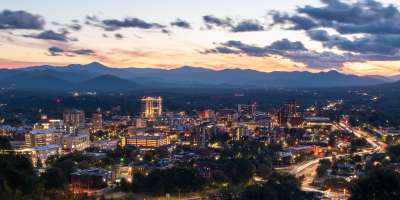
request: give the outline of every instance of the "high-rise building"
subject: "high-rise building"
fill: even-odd
[[[46,116],[48,115],[42,115],[40,120],[36,123],[33,125],[33,129],[51,129],[64,130],[65,128],[63,121],[64,120],[58,119],[51,119]]]
[[[291,117],[295,117],[297,115],[296,108],[296,102],[293,100],[289,100],[279,109],[278,116],[278,121],[279,125],[283,126],[289,122],[289,120]]]
[[[147,118],[155,118],[161,115],[162,113],[162,98],[160,97],[144,97],[141,99],[142,107],[142,114],[141,112],[142,117]]]
[[[64,111],[63,116],[63,121],[67,128],[67,130],[71,132],[85,127],[85,114],[83,110],[71,109],[72,110],[68,110]]]
[[[295,116],[297,115],[296,108],[296,102],[293,100],[288,100],[280,109],[278,115],[278,123],[282,126],[286,124],[289,120],[290,118]]]
[[[208,146],[210,138],[212,135],[216,135],[216,133],[217,129],[215,125],[211,123],[204,123],[200,125],[195,127],[192,134],[193,134],[194,144],[196,146],[200,148],[205,148]]]
[[[97,131],[102,129],[103,122],[102,115],[101,113],[97,112],[95,113],[93,113],[92,116],[91,120],[92,126],[92,131]]]
[[[238,127],[235,130],[234,140],[237,140],[238,141],[242,139],[244,137],[242,136],[247,136],[248,134],[248,128],[246,126],[242,126],[242,125]]]

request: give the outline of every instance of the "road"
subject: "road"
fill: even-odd
[[[304,177],[302,186],[302,190],[306,191],[319,192],[323,193],[327,197],[333,199],[347,199],[348,194],[338,193],[339,192],[324,191],[312,185],[313,179],[314,179],[316,170],[318,166],[320,160],[325,159],[332,159],[332,156],[328,156],[319,158],[297,165],[293,166],[288,172],[298,177]],[[338,129],[347,130],[354,133],[355,136],[361,138],[365,138],[372,148],[367,149],[354,153],[359,155],[370,154],[376,152],[384,152],[387,146],[386,144],[376,140],[373,135],[370,134],[357,128],[354,128],[344,124],[334,124]],[[346,156],[351,154],[340,154],[335,157],[341,157]]]

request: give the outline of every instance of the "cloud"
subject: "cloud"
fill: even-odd
[[[391,5],[385,6],[381,3],[373,0],[360,0],[354,3],[348,2],[349,3],[344,3],[338,0],[325,0],[321,2],[326,5],[322,7],[317,7],[307,6],[298,8],[298,13],[303,14],[317,21],[320,26],[328,27],[332,27],[340,33],[348,34],[353,33],[389,34],[399,34],[400,32],[400,12],[395,6]]]
[[[289,29],[302,30],[307,30],[320,27],[331,28],[343,34],[354,34],[358,33],[375,34],[400,34],[400,11],[393,5],[388,5],[386,6],[379,2],[372,0],[359,0],[355,2],[349,2],[345,3],[338,0],[321,0],[321,4],[325,5],[321,7],[307,6],[297,8],[297,14],[291,15],[275,11],[269,12],[273,20],[272,25],[288,25]]]
[[[314,20],[310,18],[297,15],[289,16],[288,14],[279,12],[277,11],[272,11],[268,13],[272,16],[273,23],[271,24],[272,26],[277,25],[287,25],[290,27],[285,27],[286,29],[293,30],[308,30],[313,28],[318,27],[318,25]]]
[[[203,51],[202,53],[209,54],[228,54],[245,55],[257,57],[268,57],[279,56],[290,59],[290,60],[304,64],[311,68],[321,69],[341,68],[345,62],[360,62],[371,59],[386,60],[396,60],[400,59],[400,55],[363,54],[359,54],[347,53],[339,54],[328,51],[319,52],[307,49],[301,42],[297,41],[293,42],[286,39],[282,39],[265,46],[261,46],[246,44],[240,41],[231,40],[224,43],[220,43],[217,47]]]
[[[323,46],[330,48],[335,47],[341,50],[359,53],[364,54],[391,55],[400,54],[399,48],[400,46],[400,35],[380,35],[382,34],[374,35],[366,35],[363,37],[357,38],[350,40],[342,36],[338,35],[332,35],[328,34],[326,30],[311,30],[306,33],[311,39],[322,42]]]
[[[276,50],[292,51],[296,51],[300,50],[302,51],[306,50],[306,49],[302,43],[298,41],[294,42],[292,42],[287,39],[281,39],[283,40],[276,41],[272,43],[269,47],[270,48]]]
[[[71,20],[71,23],[65,24],[60,23],[56,22],[54,22],[53,20],[52,25],[59,26],[63,27],[63,29],[68,29],[74,31],[78,31],[82,29],[82,25],[80,25],[78,20],[74,19],[76,20]]]
[[[123,39],[124,37],[122,34],[118,33],[117,33],[114,35],[116,39]]]
[[[94,25],[99,23],[100,21],[97,16],[93,15],[86,15],[85,20],[85,24],[88,25]]]
[[[51,56],[58,56],[65,52],[64,50],[58,47],[53,46],[49,48],[48,49],[48,50]]]
[[[177,19],[176,21],[170,23],[171,26],[174,26],[187,29],[191,29],[191,27],[190,23],[186,21],[181,19]]]
[[[23,35],[24,37],[28,37],[38,39],[47,40],[51,40],[63,42],[73,41],[77,41],[77,39],[68,37],[69,32],[64,29],[59,33],[52,30],[48,30],[41,32],[37,34],[33,34]]]
[[[221,27],[232,27],[232,23],[233,23],[231,18],[219,18],[212,15],[205,15],[204,17],[203,15],[203,20],[208,28],[210,29],[214,27],[212,26]]]
[[[126,18],[122,20],[112,19],[101,20],[101,25],[105,30],[112,31],[117,30],[123,28],[131,28],[150,29],[154,29],[163,28],[164,26],[157,23],[150,23],[138,18]]]
[[[24,11],[16,11],[4,10],[0,12],[0,29],[43,29],[45,22],[43,18],[41,16],[32,14]]]
[[[380,61],[400,60],[400,12],[398,8],[391,4],[385,5],[374,0],[360,0],[343,2],[339,0],[321,0],[322,6],[311,6],[309,5],[297,8],[295,14],[290,14],[274,11],[269,13],[272,18],[272,26],[279,25],[285,29],[305,31],[308,37],[315,41],[321,42],[324,47],[328,49],[337,49],[342,51],[345,58],[344,60],[361,62],[369,60]]]
[[[166,29],[163,29],[162,28],[161,33],[169,35],[173,34],[172,33],[170,30]]]
[[[243,20],[236,20],[236,21],[228,17],[224,18],[219,18],[212,15],[207,15],[202,17],[205,24],[208,29],[218,28],[222,28],[227,29],[231,32],[244,32],[257,31],[261,31],[265,30],[265,27],[257,20],[251,20],[247,19]]]
[[[77,23],[72,23],[74,24],[68,24],[67,27],[72,30],[77,31],[81,30],[82,28],[82,26],[81,25]]]
[[[95,53],[93,50],[89,49],[77,49],[79,50],[75,50],[69,51],[69,52],[80,55],[91,55]]]
[[[244,20],[233,26],[231,30],[233,32],[241,32],[258,31],[262,31],[264,30],[264,26],[260,24],[257,20]]]
[[[61,48],[59,47],[53,46],[49,48],[48,49],[49,55],[52,56],[63,56],[61,55],[72,57],[78,55],[94,55],[95,53],[96,52],[90,49],[80,49],[70,50]]]

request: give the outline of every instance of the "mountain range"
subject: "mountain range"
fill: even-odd
[[[85,65],[77,64],[73,64],[61,67],[48,65],[36,66],[14,69],[0,69],[0,87],[5,88],[11,88],[19,90],[52,90],[61,91],[80,90],[85,91],[89,90],[104,91],[123,91],[134,90],[144,88],[194,88],[198,87],[207,88],[213,88],[217,87],[226,88],[261,88],[300,87],[304,88],[315,87],[340,87],[376,85],[395,81],[395,77],[360,76],[344,74],[336,71],[313,73],[304,71],[284,72],[263,72],[245,69],[226,69],[218,71],[204,68],[185,66],[170,70],[154,68],[116,68],[108,67],[97,62],[93,62]]]

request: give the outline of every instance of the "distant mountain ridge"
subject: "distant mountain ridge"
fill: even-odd
[[[301,87],[333,87],[364,86],[381,84],[389,81],[380,77],[378,77],[348,75],[335,71],[315,73],[304,71],[285,72],[277,71],[269,73],[246,69],[225,69],[219,71],[198,67],[185,66],[178,68],[168,70],[155,68],[111,68],[97,62],[93,62],[85,65],[77,64],[73,64],[62,67],[47,65],[27,67],[18,69],[0,70],[0,87],[5,87],[19,89],[67,90],[101,90],[105,91],[128,90],[133,90],[147,87],[152,88],[203,87],[210,87],[256,88]]]

